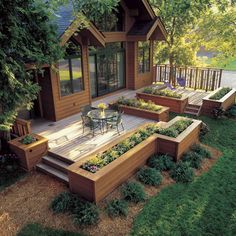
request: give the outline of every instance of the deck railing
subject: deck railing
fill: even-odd
[[[173,74],[175,81],[176,85],[177,83],[177,78],[184,78],[186,81],[186,87],[189,87],[195,89],[201,89],[207,91],[212,91],[220,87],[221,86],[222,70],[223,69],[207,68],[196,67],[182,66],[174,66],[173,70]],[[170,83],[170,66],[168,65],[158,65],[154,66],[154,81],[158,82],[169,81]]]

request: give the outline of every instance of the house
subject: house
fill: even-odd
[[[37,75],[35,79],[41,87],[40,94],[34,105],[33,112],[34,117],[40,117],[48,120],[57,121],[74,114],[79,113],[82,106],[89,104],[98,97],[106,95],[121,89],[137,89],[151,84],[153,79],[153,45],[155,40],[165,40],[167,33],[163,24],[159,17],[156,16],[151,6],[147,0],[122,0],[119,4],[118,10],[109,15],[105,15],[103,19],[99,22],[89,22],[89,27],[78,31],[78,21],[70,6],[62,6],[57,14],[58,35],[60,38],[62,46],[66,46],[66,57],[58,62],[56,66],[58,70],[51,68],[45,68],[44,73]]]

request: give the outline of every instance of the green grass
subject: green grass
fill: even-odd
[[[38,224],[28,224],[16,235],[19,236],[85,236],[84,234],[76,233],[60,230],[55,230],[50,228],[46,228]]]
[[[175,184],[162,190],[159,194],[150,199],[143,209],[135,219],[132,230],[131,235],[156,235],[198,235],[217,236],[228,235],[226,236],[236,235],[236,121],[226,119],[220,120],[214,120],[204,117],[199,117],[210,126],[211,132],[205,138],[203,142],[220,150],[223,152],[223,157],[218,160],[217,164],[212,167],[208,172],[197,178],[190,184]]]

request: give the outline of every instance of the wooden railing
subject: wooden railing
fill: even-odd
[[[173,76],[175,80],[175,84],[177,85],[177,78],[182,78],[186,80],[186,87],[189,87],[195,89],[202,89],[208,91],[212,91],[220,87],[221,86],[222,70],[223,69],[208,68],[181,66],[174,66],[173,69]],[[154,81],[162,82],[166,81],[170,82],[170,66],[168,65],[156,65],[154,68]]]

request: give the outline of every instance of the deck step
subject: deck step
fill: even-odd
[[[69,184],[69,182],[68,175],[59,170],[52,167],[42,162],[38,164],[37,163],[36,168],[39,170],[44,173],[56,178],[64,183]]]
[[[49,156],[44,156],[42,159],[42,163],[46,164],[65,173],[67,174],[67,167],[71,164],[68,164],[68,163],[61,160],[55,157]]]
[[[70,160],[67,158],[65,158],[53,152],[49,151],[48,154],[48,156],[53,157],[62,161],[69,164],[70,165],[74,163],[74,161]]]
[[[188,104],[185,109],[184,113],[187,114],[193,115],[195,116],[199,116],[201,108],[201,106],[193,104]]]

